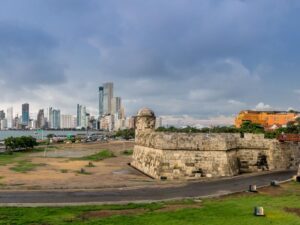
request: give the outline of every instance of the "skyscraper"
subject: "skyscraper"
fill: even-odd
[[[121,109],[121,98],[119,97],[114,97],[113,99],[112,97],[111,108],[111,114],[114,114],[112,115],[118,114],[119,116]]]
[[[28,103],[24,103],[23,105],[22,103],[22,124],[26,126],[30,125],[29,124],[29,105]]]
[[[75,127],[74,124],[74,116],[72,115],[61,115],[61,126],[59,126],[63,129],[70,129]]]
[[[100,86],[98,91],[99,103],[99,111],[98,111],[100,118],[103,114],[103,102],[104,92],[104,88],[101,86]]]
[[[0,120],[5,119],[5,112],[2,110],[0,110]]]
[[[83,106],[81,108],[81,113],[80,126],[84,128],[86,128],[88,123],[87,121],[87,117],[86,108],[87,107]]]
[[[53,111],[52,107],[49,107],[48,110],[48,128],[52,128],[52,121],[53,115],[52,117],[53,112],[51,111]]]
[[[52,128],[55,129],[59,129],[60,127],[60,110],[56,109],[53,109],[52,118],[53,116],[52,121]]]
[[[7,128],[10,129],[14,128],[13,125],[13,107],[9,107],[7,110]]]
[[[0,126],[1,124],[0,129],[3,130],[7,129],[7,119],[3,118],[5,119],[0,120]]]
[[[76,119],[77,121],[76,126],[79,127],[80,127],[80,123],[81,113],[81,105],[77,104],[77,115]]]
[[[81,105],[77,104],[77,127],[80,128],[86,128],[87,126],[87,118],[86,107]]]
[[[42,109],[40,109],[37,116],[37,128],[42,129],[45,127],[45,121],[44,110]]]
[[[58,109],[53,109],[51,106],[49,109],[49,127],[53,129],[59,129],[60,127],[60,110]]]
[[[112,112],[111,104],[113,96],[113,83],[111,82],[107,83],[104,83],[103,86],[103,114],[111,114]]]

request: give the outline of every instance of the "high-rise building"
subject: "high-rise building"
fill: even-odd
[[[86,128],[88,124],[87,119],[86,107],[81,105],[77,104],[77,128]]]
[[[107,83],[104,83],[103,86],[103,114],[108,115],[106,114],[110,114],[112,113],[112,109],[111,104],[113,96],[113,83],[111,82]]]
[[[45,127],[45,121],[44,110],[42,109],[40,109],[37,116],[37,125],[36,123],[37,128],[42,129],[46,128]]]
[[[9,107],[7,110],[7,128],[10,129],[14,128],[13,123],[13,107]]]
[[[124,119],[117,119],[119,120],[115,120],[114,123],[114,130],[116,131],[126,129],[126,120]]]
[[[114,128],[114,116],[112,115],[107,115],[103,117],[102,116],[100,123],[100,129],[108,131],[112,131]]]
[[[1,110],[0,113],[0,120],[5,119],[5,114],[4,110]]]
[[[49,127],[52,129],[59,129],[60,127],[60,110],[58,109],[53,109],[51,106],[49,109]]]
[[[53,114],[52,110],[53,111],[52,107],[50,107],[47,109],[48,111],[47,115],[48,113],[48,128],[52,128],[52,112]]]
[[[120,115],[121,119],[125,119],[126,118],[125,113],[125,109],[122,105],[120,112]]]
[[[21,129],[22,127],[22,123],[21,119],[18,114],[17,114],[15,118],[14,119],[13,126],[17,129]]]
[[[6,130],[7,128],[7,119],[3,118],[5,119],[0,120],[0,124],[1,126],[0,125],[1,130]]]
[[[98,129],[97,126],[98,121],[97,120],[94,116],[90,116],[88,120],[88,127],[91,129]]]
[[[100,118],[103,114],[103,103],[104,93],[104,89],[101,85],[98,90],[99,104],[99,109],[98,109],[99,116]]]
[[[80,123],[81,113],[81,105],[77,104],[77,115],[76,119],[77,121],[76,126],[79,127],[80,127]]]
[[[22,124],[26,126],[30,125],[29,124],[29,105],[28,103],[24,103],[23,105],[22,103]]]
[[[87,107],[83,106],[81,108],[81,116],[80,123],[81,127],[86,128],[87,128],[88,123],[87,118],[86,108]]]
[[[52,128],[55,129],[60,129],[60,110],[56,109],[58,110],[54,109],[53,111]]]
[[[118,116],[119,120],[121,117],[121,98],[119,97],[116,97],[112,98],[111,106],[112,110],[111,108],[111,114],[116,115],[114,114],[118,114]]]
[[[60,125],[61,129],[70,129],[75,128],[74,123],[74,116],[72,115],[61,115],[61,122],[60,120],[61,124]]]

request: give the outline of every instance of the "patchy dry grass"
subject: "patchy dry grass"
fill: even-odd
[[[47,165],[42,163],[36,164],[35,164],[27,160],[21,160],[23,161],[18,161],[16,165],[12,167],[10,167],[10,170],[21,173],[24,173],[35,170],[38,167],[42,166],[46,166]]]
[[[131,149],[127,150],[125,150],[121,153],[124,155],[128,155],[129,156],[133,154],[133,150]]]
[[[109,158],[115,157],[114,153],[108,150],[103,150],[97,153],[92,155],[79,158],[75,159],[76,160],[84,160],[95,161],[99,161]]]

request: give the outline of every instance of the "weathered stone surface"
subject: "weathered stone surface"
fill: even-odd
[[[209,177],[232,176],[244,172],[253,172],[257,171],[279,169],[298,168],[300,157],[300,145],[297,143],[287,142],[281,143],[276,140],[264,139],[264,136],[260,134],[245,134],[243,138],[238,134],[234,133],[230,134],[208,134],[200,133],[194,134],[180,133],[158,132],[154,132],[155,120],[154,113],[150,109],[146,116],[138,115],[136,122],[138,131],[136,134],[132,165],[150,176],[159,179],[197,179],[201,177]]]

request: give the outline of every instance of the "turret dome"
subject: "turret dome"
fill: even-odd
[[[151,117],[155,117],[155,115],[154,111],[148,108],[143,108],[139,110],[137,116],[142,116]]]

